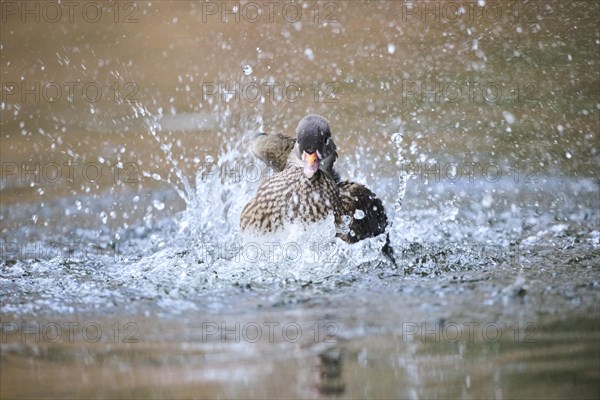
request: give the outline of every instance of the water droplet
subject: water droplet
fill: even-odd
[[[310,61],[314,60],[314,54],[312,49],[310,48],[306,48],[304,52],[304,54]]]
[[[571,159],[572,157],[572,155],[570,151],[568,149],[565,153],[565,155],[567,159]]]
[[[507,111],[503,111],[503,116],[507,123],[511,125],[514,124],[516,119],[514,115],[511,113]]]
[[[350,216],[348,215],[342,215],[341,217],[343,225],[340,227],[339,228],[341,233],[346,234],[350,232],[349,225],[351,224],[352,220]]]
[[[243,67],[243,71],[245,75],[251,75],[253,71],[252,67],[250,65],[246,65]]]
[[[398,133],[394,133],[391,137],[392,142],[397,145],[399,145],[403,140],[403,133],[401,132],[396,132]]]
[[[482,199],[481,203],[484,208],[489,208],[491,207],[493,203],[493,199],[491,195],[488,193],[486,193]]]
[[[387,50],[389,54],[394,54],[396,49],[395,45],[391,43],[390,42],[387,46]]]
[[[365,216],[365,214],[363,210],[357,209],[356,211],[355,209],[354,217],[355,219],[360,220],[364,218]]]
[[[158,210],[163,210],[165,206],[166,205],[158,200],[153,200],[153,206]]]

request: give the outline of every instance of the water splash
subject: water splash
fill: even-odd
[[[296,226],[272,236],[254,237],[240,234],[239,219],[242,208],[256,192],[260,179],[249,179],[234,168],[256,163],[247,150],[247,142],[257,130],[263,130],[261,116],[235,116],[226,105],[211,122],[216,130],[231,134],[223,139],[217,157],[206,157],[197,171],[187,176],[173,153],[175,145],[164,132],[169,130],[162,115],[136,104],[133,113],[163,156],[162,163],[167,173],[147,172],[151,178],[167,182],[185,203],[185,209],[175,216],[166,215],[165,200],[153,199],[148,217],[121,236],[131,240],[131,251],[124,253],[112,248],[98,249],[99,255],[82,252],[78,258],[63,252],[41,260],[13,260],[0,264],[0,281],[7,294],[4,299],[10,312],[45,310],[62,313],[113,306],[119,309],[141,307],[150,302],[160,309],[172,313],[198,308],[240,307],[235,297],[247,293],[246,300],[260,297],[285,302],[313,299],[321,293],[349,285],[367,287],[377,280],[401,276],[436,276],[443,273],[474,270],[506,261],[513,254],[504,250],[507,231],[520,236],[521,217],[510,210],[492,215],[478,203],[453,204],[455,193],[485,193],[491,187],[480,188],[470,185],[436,185],[437,207],[402,209],[409,175],[403,155],[404,133],[401,124],[391,138],[397,154],[398,187],[395,197],[395,215],[389,230],[396,260],[393,266],[380,251],[386,243],[386,234],[350,245],[335,237],[336,228],[332,217],[308,227]],[[537,217],[529,222],[533,231],[552,232],[544,226],[554,221],[549,213],[545,219]],[[510,199],[514,197],[509,181],[504,190],[498,182],[492,187]],[[95,232],[81,229],[77,234],[94,239]],[[236,173],[214,173],[224,167]],[[597,193],[597,187],[593,183],[587,191]],[[488,243],[504,247],[488,249]],[[44,210],[60,209],[49,204]],[[463,238],[474,238],[470,245]],[[418,191],[413,196],[428,196]],[[498,200],[495,205],[510,204]],[[491,220],[495,227],[487,228]],[[109,212],[100,217],[108,219]]]
[[[400,124],[399,131],[391,135],[391,140],[396,148],[397,160],[395,165],[399,168],[398,179],[398,188],[395,201],[395,206],[396,216],[400,212],[407,187],[407,183],[410,177],[409,172],[404,167],[406,163],[405,162],[403,154],[402,146],[404,131],[401,121]]]

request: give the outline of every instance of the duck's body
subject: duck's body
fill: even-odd
[[[276,173],[261,184],[256,195],[243,209],[240,224],[243,231],[253,231],[261,233],[273,232],[283,228],[286,222],[299,222],[312,223],[326,218],[329,214],[333,214],[337,225],[341,228],[337,236],[350,243],[384,233],[387,223],[387,218],[381,200],[365,186],[354,182],[341,181],[333,165],[337,157],[336,146],[332,139],[327,121],[318,115],[309,115],[301,120],[296,131],[297,135],[295,139],[280,135],[259,134],[255,139],[252,148],[255,155],[273,168]]]
[[[262,233],[274,232],[282,229],[287,222],[293,223],[297,222],[312,223],[326,218],[331,212],[334,216],[337,222],[341,216],[341,208],[338,188],[333,179],[320,170],[311,178],[306,177],[301,167],[291,166],[265,180],[259,187],[256,195],[245,207],[242,212],[240,224],[243,231],[252,231]]]

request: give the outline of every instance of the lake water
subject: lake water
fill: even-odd
[[[598,60],[600,6],[595,2],[270,2],[164,2],[96,3],[3,2],[0,46],[2,66],[0,260],[0,396],[11,398],[596,398],[600,388],[600,225]],[[328,117],[340,156],[337,163],[343,177],[364,183],[383,199],[390,222],[389,233],[395,261],[381,254],[384,238],[373,238],[351,246],[335,238],[332,221],[266,238],[242,236],[239,230],[239,214],[269,171],[249,154],[248,141],[258,130],[293,135],[298,121],[309,112]]]

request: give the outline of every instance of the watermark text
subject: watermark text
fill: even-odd
[[[217,82],[202,82],[202,101],[209,103],[221,102],[224,103],[237,103],[241,102],[256,103],[263,103],[267,102],[272,103],[281,101],[291,103],[297,102],[304,98],[308,99],[316,103],[339,103],[339,82],[313,82],[309,84],[304,84],[292,81],[284,82],[269,81],[267,82],[228,82],[221,81]]]
[[[47,260],[58,258],[64,261],[72,261],[76,262],[84,260],[91,260],[101,257],[112,257],[116,261],[125,261],[133,259],[137,259],[140,255],[140,250],[138,244],[132,241],[107,243],[74,241],[53,241],[47,242],[39,241],[29,242],[7,241],[2,241],[0,244],[0,261],[21,260]]]
[[[38,23],[42,22],[49,23],[69,22],[70,23],[76,22],[95,23],[103,22],[122,23],[135,23],[139,22],[138,17],[139,7],[137,3],[133,1],[122,1],[106,2],[84,1],[86,2],[66,0],[68,1],[2,1],[1,4],[2,23],[16,20],[22,23]]]
[[[293,1],[252,1],[244,2],[206,1],[202,3],[202,22],[219,21],[222,23],[251,23],[266,22],[270,23],[283,21],[292,24],[302,22],[318,24],[328,24],[338,22],[337,18],[340,6],[336,2],[330,1],[301,2]]]
[[[85,182],[94,184],[108,180],[115,184],[126,184],[139,183],[139,165],[134,162],[121,162],[109,163],[104,160],[101,162],[77,162],[71,160],[64,162],[4,162],[0,163],[0,182],[5,183],[12,181],[24,185],[34,186],[38,184],[52,185],[53,184],[73,183],[80,177]]]
[[[27,82],[23,81],[19,82],[15,82],[7,81],[2,83],[0,95],[3,103],[37,104],[42,102],[53,103],[63,102],[72,103],[77,102],[82,100],[87,103],[94,104],[103,101],[110,101],[117,104],[128,103],[139,103],[137,97],[139,89],[135,82],[124,82],[126,83],[115,82],[104,84],[93,81],[84,82],[74,81],[65,82],[43,81]]]

